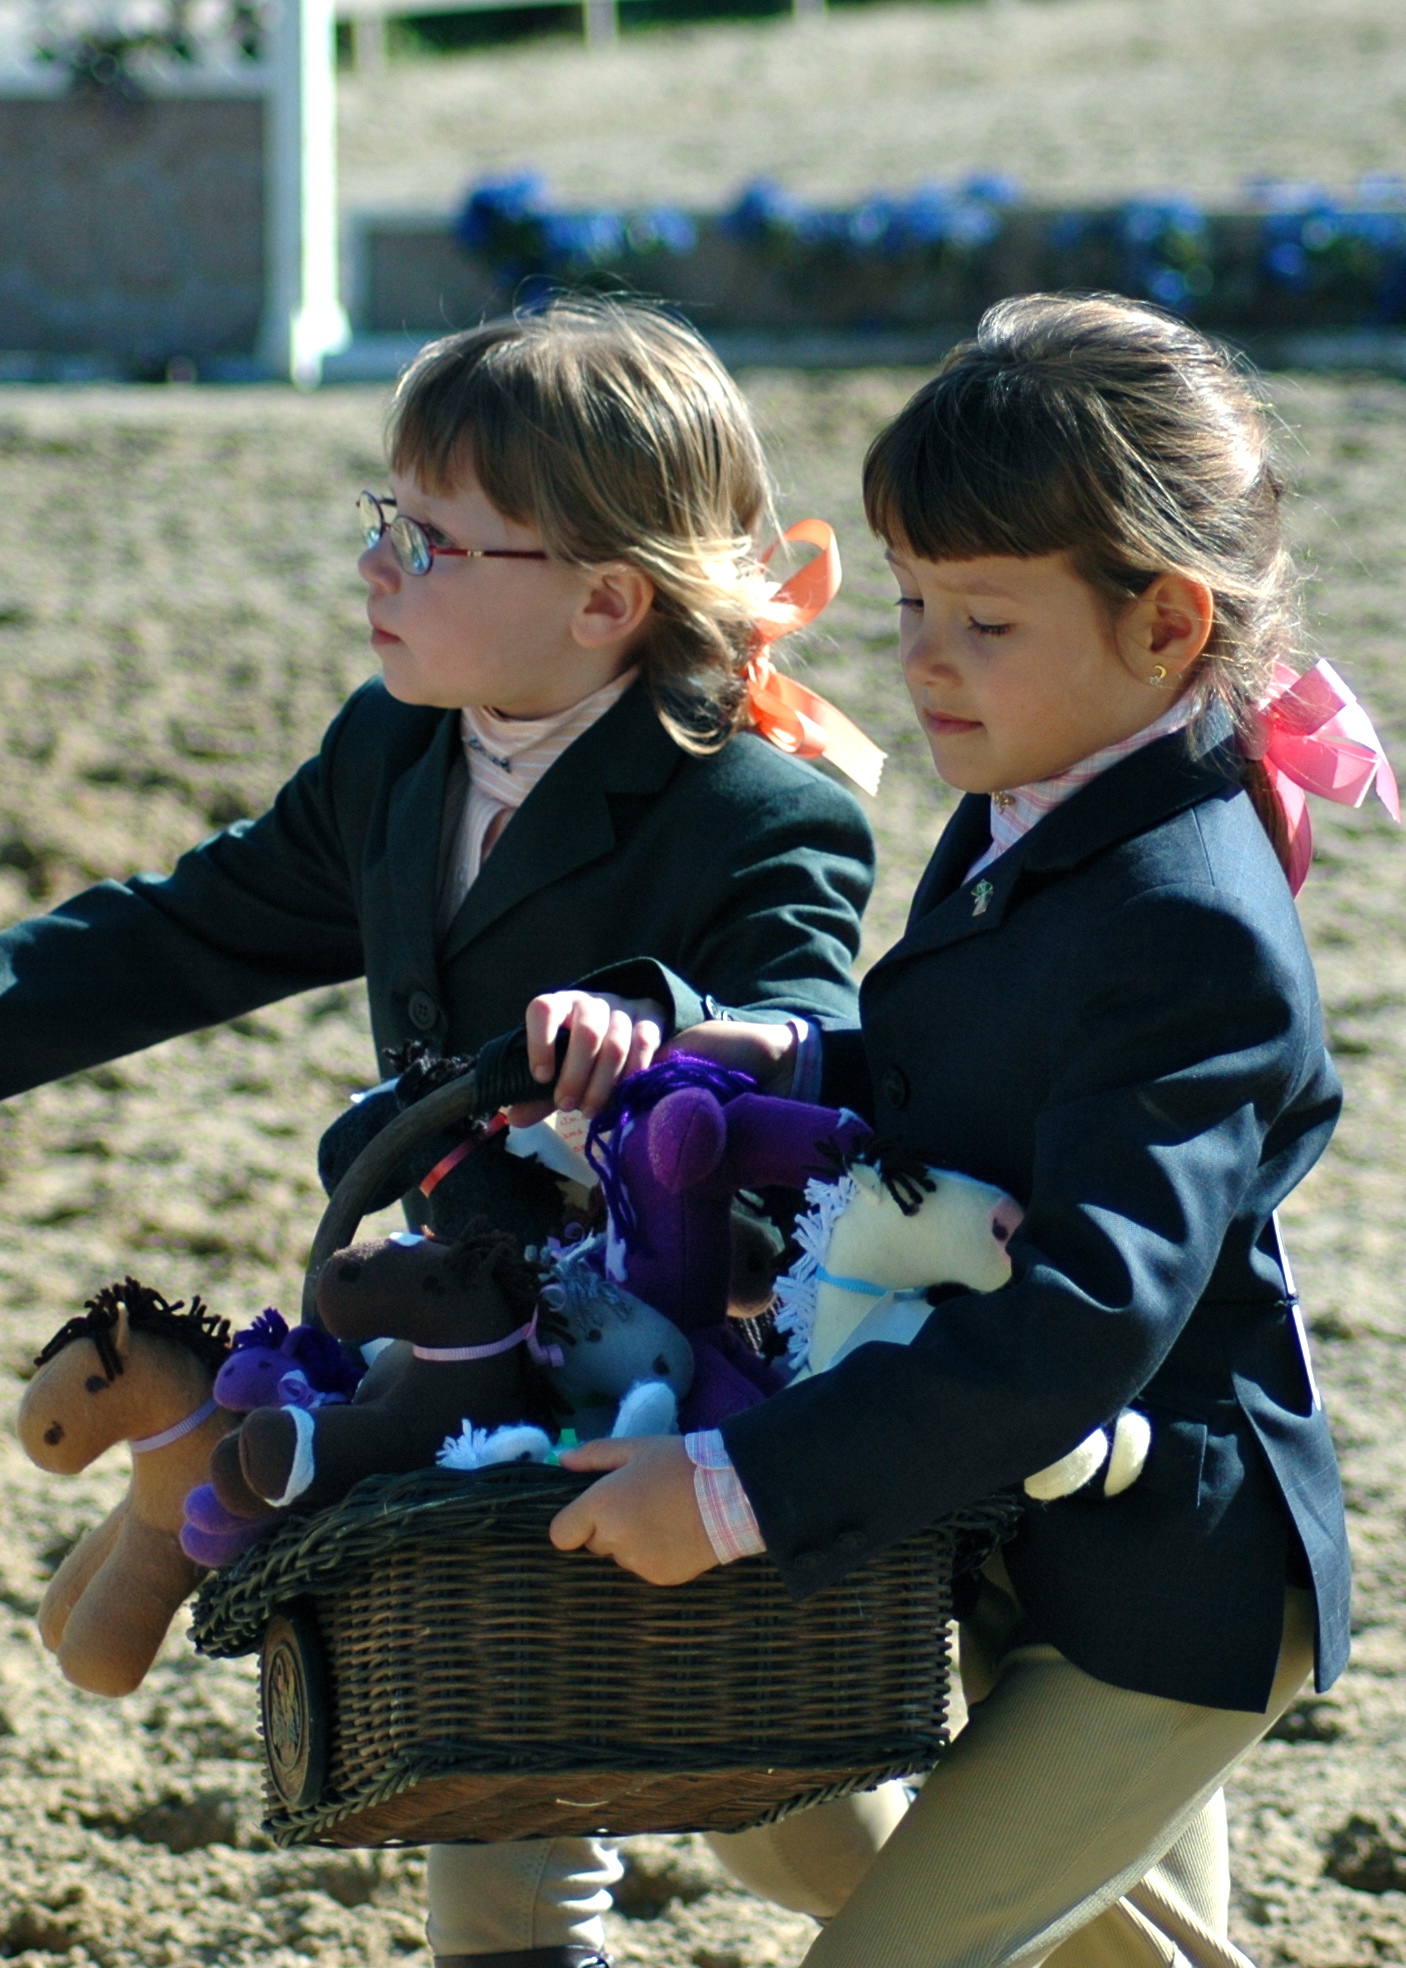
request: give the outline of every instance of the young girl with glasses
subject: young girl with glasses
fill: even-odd
[[[992,1295],[944,1296],[910,1345],[870,1344],[700,1438],[588,1445],[563,1459],[579,1470],[612,1470],[555,1520],[554,1542],[607,1555],[661,1585],[764,1550],[798,1598],[849,1576],[872,1555],[949,1511],[1019,1483],[1135,1402],[1152,1424],[1147,1466],[1129,1489],[1028,1506],[1014,1539],[987,1565],[961,1650],[971,1720],[888,1842],[827,1883],[834,1917],[806,1958],[816,1968],[947,1968],[1245,1963],[1229,1939],[1223,1779],[1313,1673],[1325,1690],[1347,1661],[1349,1570],[1338,1469],[1274,1212],[1324,1151],[1341,1103],[1291,889],[1309,858],[1299,781],[1359,801],[1373,785],[1395,811],[1395,785],[1364,714],[1326,665],[1293,679],[1296,594],[1263,409],[1238,369],[1189,326],[1128,301],[1036,296],[1001,303],[875,441],[866,462],[865,504],[898,581],[902,672],[939,774],[965,794],[918,887],[905,935],[864,979],[859,1030],[808,1035],[743,1023],[701,1026],[682,1041],[785,1092],[807,1082],[939,1165],[999,1185],[1023,1205],[1008,1284]],[[805,1819],[748,1837],[763,1875],[769,1837],[789,1837],[792,1877],[804,1860]]]
[[[371,636],[384,676],[358,690],[267,814],[204,841],[168,875],[103,884],[0,936],[0,1097],[300,991],[365,974],[378,1054],[416,1041],[461,1054],[521,1022],[530,999],[563,990],[535,1015],[539,1053],[570,1027],[560,1095],[589,1114],[615,1070],[642,1061],[675,1023],[697,1022],[714,1000],[747,1008],[748,1017],[844,1024],[854,1016],[853,960],[872,879],[872,839],[858,804],[828,778],[756,736],[768,685],[757,651],[776,585],[760,561],[770,499],[758,438],[741,395],[698,335],[662,312],[621,301],[562,300],[539,312],[448,337],[425,350],[398,384],[389,422],[390,488],[359,501]],[[515,1846],[436,1848],[431,1861],[431,1944],[442,1961],[566,1968],[594,1959],[617,1860],[590,1839]],[[617,998],[575,997],[563,988],[610,965]]]

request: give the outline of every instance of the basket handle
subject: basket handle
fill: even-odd
[[[533,1079],[528,1062],[525,1033],[520,1026],[485,1043],[469,1071],[415,1103],[375,1135],[344,1174],[326,1206],[313,1241],[303,1288],[301,1323],[321,1326],[316,1306],[316,1284],[322,1268],[333,1252],[349,1243],[360,1224],[367,1202],[406,1153],[424,1138],[461,1119],[492,1114],[505,1105],[549,1097],[551,1088]],[[563,1032],[557,1039],[557,1062],[560,1069],[569,1035]]]

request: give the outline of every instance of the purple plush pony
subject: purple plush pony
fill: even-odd
[[[781,1388],[785,1377],[740,1340],[727,1314],[731,1251],[731,1208],[736,1192],[777,1186],[801,1190],[810,1177],[832,1177],[871,1135],[867,1125],[850,1112],[761,1095],[750,1077],[682,1054],[625,1080],[592,1126],[587,1150],[602,1179],[609,1219],[605,1266],[608,1275],[681,1327],[695,1352],[695,1376],[679,1412],[682,1432],[707,1429]]]
[[[276,1309],[269,1307],[233,1338],[230,1354],[214,1380],[213,1396],[221,1406],[240,1413],[274,1405],[307,1409],[349,1402],[359,1383],[362,1371],[332,1335],[307,1325],[290,1328]],[[215,1568],[228,1564],[280,1520],[277,1510],[256,1518],[234,1516],[220,1502],[208,1482],[191,1491],[185,1502],[186,1520],[178,1537],[182,1548],[195,1562]]]

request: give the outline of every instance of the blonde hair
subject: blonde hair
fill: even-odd
[[[391,468],[412,475],[431,493],[451,492],[470,471],[496,509],[514,522],[533,525],[552,556],[586,568],[624,561],[650,578],[655,597],[637,654],[656,709],[675,739],[693,752],[717,749],[747,720],[744,668],[768,585],[757,555],[757,531],[771,515],[770,486],[758,437],[742,395],[705,342],[690,327],[655,306],[636,300],[576,295],[436,341],[424,350],[399,380],[388,419],[387,446]]]
[[[1164,572],[1180,572],[1204,580],[1214,596],[1214,626],[1191,683],[1203,710],[1219,701],[1243,734],[1266,696],[1274,664],[1299,650],[1299,579],[1283,540],[1283,482],[1271,458],[1269,418],[1260,395],[1231,359],[1192,327],[1151,307],[1117,297],[1032,294],[1000,302],[983,316],[974,339],[959,345],[871,446],[863,470],[866,513],[879,536],[928,560],[1066,552],[1076,572],[1118,609]],[[1283,820],[1262,768],[1246,760],[1245,785],[1282,859],[1285,850]]]

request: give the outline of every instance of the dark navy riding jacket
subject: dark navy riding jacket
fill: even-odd
[[[1026,1207],[1006,1288],[942,1301],[908,1349],[879,1342],[726,1423],[724,1434],[777,1566],[798,1597],[839,1579],[924,1523],[1041,1470],[1132,1401],[1152,1419],[1152,1451],[1142,1478],[1117,1499],[1031,1505],[1005,1556],[1028,1621],[1021,1638],[1051,1643],[1085,1671],[1119,1686],[1207,1706],[1263,1710],[1279,1652],[1286,1578],[1312,1584],[1318,1606],[1318,1687],[1331,1684],[1348,1657],[1349,1568],[1338,1470],[1271,1215],[1323,1152],[1340,1107],[1340,1088],[1324,1045],[1315,981],[1288,886],[1247,797],[1228,743],[1198,758],[1180,732],[1115,765],[1047,816],[976,881],[965,873],[990,841],[985,798],[961,803],[921,881],[904,938],[868,974],[861,993],[862,1031],[825,1034],[826,1101],[846,1100],[938,1164],[1002,1186]]]

